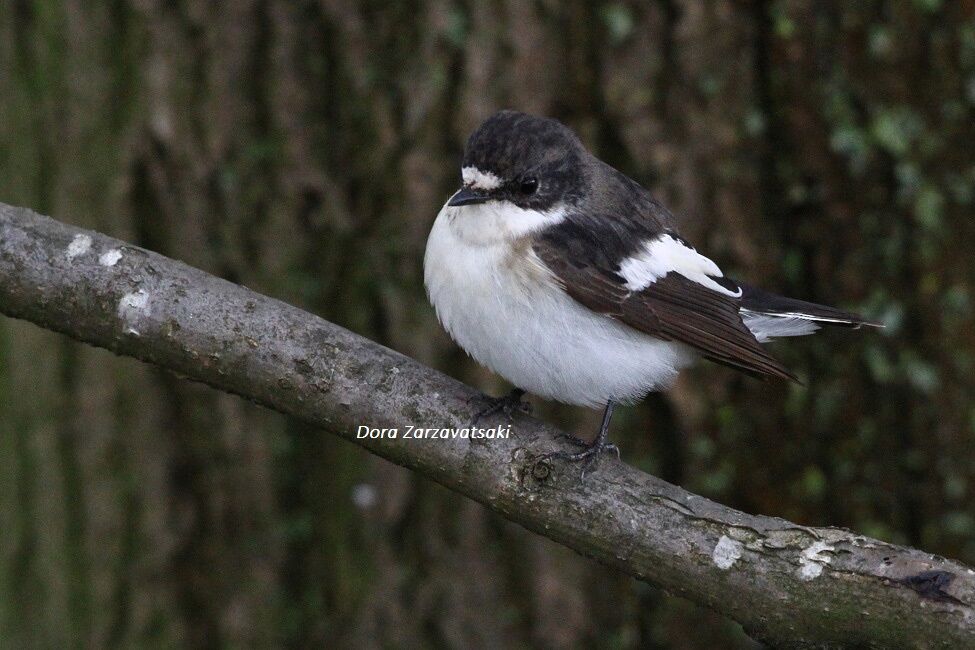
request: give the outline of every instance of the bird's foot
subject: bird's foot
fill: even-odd
[[[521,401],[526,391],[515,388],[506,396],[487,398],[488,405],[480,411],[476,413],[472,422],[472,426],[477,424],[483,418],[502,413],[509,419],[513,417],[515,413],[531,414],[531,404]]]
[[[604,436],[598,436],[594,441],[590,443],[569,434],[564,434],[558,437],[566,440],[575,446],[582,448],[577,452],[550,452],[540,457],[538,462],[556,459],[571,462],[582,462],[581,479],[585,477],[596,465],[601,454],[606,451],[614,452],[619,460],[620,452],[617,446],[608,442]]]
[[[571,434],[564,433],[557,436],[558,439],[563,440],[579,448],[588,449],[597,445],[599,441],[588,442],[583,439]],[[604,442],[601,448],[602,451],[610,451],[615,453],[619,461],[621,459],[620,450],[614,443]]]

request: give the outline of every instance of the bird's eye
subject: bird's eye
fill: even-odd
[[[519,189],[520,193],[527,195],[532,194],[537,190],[538,186],[538,182],[536,178],[533,177],[522,180],[519,185]]]

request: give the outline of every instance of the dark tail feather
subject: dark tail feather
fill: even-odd
[[[799,318],[820,324],[854,328],[858,328],[862,326],[883,327],[882,323],[867,319],[857,314],[822,305],[777,295],[739,282],[742,292],[740,308],[749,312],[771,316]]]

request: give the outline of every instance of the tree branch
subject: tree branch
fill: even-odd
[[[596,472],[579,481],[578,468],[537,461],[541,454],[557,447],[556,430],[528,417],[517,416],[509,439],[356,439],[357,427],[465,427],[481,404],[476,391],[417,362],[301,310],[138,247],[60,223],[30,211],[0,204],[0,312],[187,376],[320,426],[482,503],[507,518],[590,557],[738,620],[750,635],[778,646],[962,647],[975,645],[975,573],[960,563],[833,528],[806,528],[780,519],[737,512],[605,457]]]

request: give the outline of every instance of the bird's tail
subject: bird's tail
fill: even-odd
[[[862,326],[883,327],[882,323],[869,320],[857,314],[822,305],[776,295],[748,285],[739,283],[742,290],[740,301],[740,313],[744,323],[761,343],[779,337],[801,336],[813,333],[823,325],[846,327],[855,329]]]

